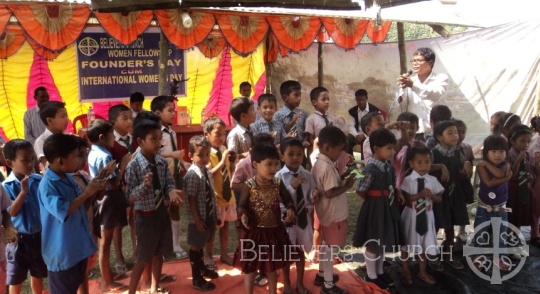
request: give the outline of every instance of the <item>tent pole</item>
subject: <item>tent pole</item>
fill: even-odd
[[[265,67],[266,74],[266,78],[265,93],[272,93],[272,85],[271,81],[272,77],[271,64],[269,61],[268,55],[270,48],[270,41],[268,35],[267,35],[265,39],[265,51],[266,59],[265,57],[266,62]]]
[[[405,43],[404,30],[404,26],[403,22],[397,22],[397,28],[398,46],[400,62],[400,75],[406,73],[407,73],[407,56]]]
[[[323,66],[323,46],[322,42],[318,42],[318,86],[324,87],[323,86],[323,79],[324,75]]]
[[[159,83],[158,84],[158,95],[168,95],[167,90],[167,78],[168,66],[167,66],[169,50],[169,43],[164,34],[162,30],[160,33],[159,49],[160,48],[159,66],[158,79]]]

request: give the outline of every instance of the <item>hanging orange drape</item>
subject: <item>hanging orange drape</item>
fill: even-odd
[[[368,25],[369,20],[352,19],[340,18],[321,18],[323,24],[335,44],[345,49],[353,49],[362,39]]]
[[[366,29],[366,35],[371,39],[373,43],[377,44],[382,42],[384,41],[391,26],[392,22],[390,21],[386,21],[382,22],[382,24],[378,26],[376,25],[375,21],[369,21],[369,22]]]
[[[63,52],[65,48],[63,48],[59,50],[50,50],[38,44],[33,40],[30,38],[26,39],[30,45],[35,52],[39,55],[47,60],[53,60],[57,58],[59,54]]]
[[[130,44],[137,39],[137,37],[145,31],[151,23],[153,16],[153,12],[150,10],[146,10],[142,11],[138,11],[115,13],[95,13],[96,18],[107,32],[109,34],[123,44]]]
[[[266,18],[280,43],[284,46],[296,52],[306,49],[310,45],[312,44],[320,29],[321,25],[320,19],[317,17],[279,16],[270,16]]]
[[[324,26],[321,26],[321,27],[316,39],[318,40],[316,41],[323,43],[329,40],[330,40],[330,34],[329,36],[328,32]]]
[[[228,43],[234,50],[240,54],[248,54],[256,50],[257,47],[265,38],[269,28],[265,18],[261,16],[239,15],[230,15],[225,14],[221,15],[216,15],[217,22],[224,36]]]
[[[183,25],[181,15],[182,10],[172,9],[166,10],[155,10],[154,12],[163,31],[169,41],[181,49],[188,49],[195,46],[206,38],[213,28],[215,21],[213,14],[200,12],[191,12],[189,13],[192,20],[192,25],[189,29]]]
[[[90,10],[89,5],[64,4],[26,5],[20,5],[18,4],[9,6],[15,16],[28,36],[34,40],[40,45],[51,50],[59,50],[73,43],[85,27],[90,14]]]
[[[11,11],[5,6],[0,6],[0,33],[4,32],[5,29],[12,15]]]
[[[21,47],[25,40],[24,32],[20,26],[16,24],[10,24],[6,27],[5,31],[0,38],[0,59],[4,59],[16,53]]]
[[[197,46],[202,53],[208,58],[213,58],[219,55],[223,50],[226,42],[221,32],[217,31],[213,31],[200,43]]]

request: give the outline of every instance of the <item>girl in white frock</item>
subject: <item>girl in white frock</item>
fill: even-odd
[[[404,284],[412,284],[411,274],[409,268],[409,255],[419,255],[419,272],[417,277],[428,284],[435,284],[436,280],[426,272],[426,255],[437,255],[438,251],[435,226],[435,220],[433,212],[433,202],[441,202],[444,189],[435,177],[429,175],[428,173],[431,167],[431,154],[429,148],[422,146],[416,146],[409,149],[408,156],[408,163],[412,171],[404,179],[401,188],[402,192],[405,197],[407,204],[402,213],[400,225],[404,238],[404,245],[401,246],[403,265],[403,271],[401,277]]]

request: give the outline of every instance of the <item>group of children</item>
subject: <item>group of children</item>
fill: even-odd
[[[178,258],[190,258],[193,288],[209,292],[217,287],[207,279],[220,278],[212,254],[215,232],[220,231],[220,262],[238,267],[245,273],[244,291],[252,294],[254,285],[268,284],[269,293],[277,293],[278,269],[283,271],[284,293],[293,293],[293,286],[289,276],[291,263],[296,262],[296,293],[308,293],[304,276],[306,260],[312,252],[318,252],[319,270],[313,282],[324,293],[347,293],[337,285],[340,276],[332,272],[336,248],[345,245],[348,229],[348,192],[355,184],[354,160],[349,156],[346,135],[337,125],[337,119],[328,113],[330,96],[328,89],[316,86],[309,95],[315,110],[311,115],[300,109],[301,85],[296,81],[286,81],[279,87],[284,106],[277,111],[277,98],[270,93],[258,97],[257,109],[247,93],[231,102],[230,113],[237,125],[227,134],[226,124],[220,118],[210,118],[203,122],[203,135],[190,138],[188,153],[191,164],[184,162],[184,152],[176,147],[176,135],[173,130],[175,97],[159,96],[152,100],[150,112],[138,107],[136,118],[125,104],[109,108],[108,121],[96,119],[87,128],[87,140],[64,133],[69,121],[63,102],[48,101],[41,106],[40,115],[47,128],[34,144],[18,139],[6,143],[3,152],[11,172],[0,191],[3,230],[18,232],[7,246],[7,280],[11,292],[18,293],[30,270],[32,291],[38,294],[43,287],[43,278],[48,278],[49,293],[88,293],[88,272],[99,261],[102,279],[101,288],[104,292],[122,290],[125,286],[114,281],[111,271],[111,244],[116,252],[115,272],[122,274],[127,270],[122,252],[122,228],[129,224],[136,262],[130,277],[129,293],[148,288],[151,293],[167,293],[160,285],[163,256],[174,252]],[[366,165],[355,188],[362,202],[353,238],[353,246],[365,247],[367,280],[386,290],[395,283],[383,269],[384,250],[396,246],[401,249],[403,260],[402,283],[413,284],[408,259],[419,254],[419,280],[433,285],[437,282],[427,271],[427,264],[439,272],[444,269],[436,238],[439,228],[445,232],[444,250],[452,250],[455,237],[454,226],[459,226],[458,239],[466,240],[465,226],[469,221],[466,204],[474,202],[471,182],[473,153],[471,146],[463,142],[467,128],[462,121],[454,120],[448,107],[436,104],[430,112],[433,134],[424,141],[416,137],[419,117],[409,112],[401,113],[396,122],[387,123],[380,112],[369,112],[361,118],[360,125],[366,136],[363,149]],[[540,141],[536,133],[539,121],[530,130],[516,114],[497,113],[493,118],[493,134],[485,139],[481,161],[477,166],[480,179],[479,201],[474,226],[478,226],[498,215],[516,226],[532,225],[532,244],[540,246],[538,191],[540,187]],[[190,247],[187,253],[180,247],[180,208],[183,204],[188,214],[187,241]],[[229,240],[229,222],[235,222],[239,240]],[[457,269],[464,267],[460,259],[451,257],[446,263]],[[229,255],[228,242],[239,242],[233,259]],[[46,168],[42,176],[34,172],[36,159]],[[509,270],[512,266],[501,259],[495,261],[501,270]],[[139,93],[134,94],[133,104],[141,102]],[[309,164],[305,150],[313,159]]]

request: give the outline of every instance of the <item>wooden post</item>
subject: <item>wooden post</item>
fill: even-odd
[[[407,73],[408,69],[407,68],[408,63],[407,60],[407,56],[405,44],[404,29],[404,24],[401,22],[397,22],[397,30],[398,42],[398,46],[400,61],[400,75],[406,73]]]
[[[323,46],[322,42],[318,42],[318,86],[319,86],[323,87],[323,79],[324,75],[323,64]]]
[[[168,66],[167,65],[169,53],[169,43],[164,34],[161,30],[160,36],[160,40],[159,44],[160,52],[159,64],[158,79],[159,83],[158,84],[159,88],[158,89],[158,95],[168,95],[167,88],[168,82],[167,84],[167,80]]]
[[[267,36],[265,40],[265,52],[266,56],[265,60],[266,60],[265,68],[266,74],[266,78],[265,93],[272,93],[272,77],[271,64],[268,60],[268,53],[270,49],[270,42],[268,36]]]

